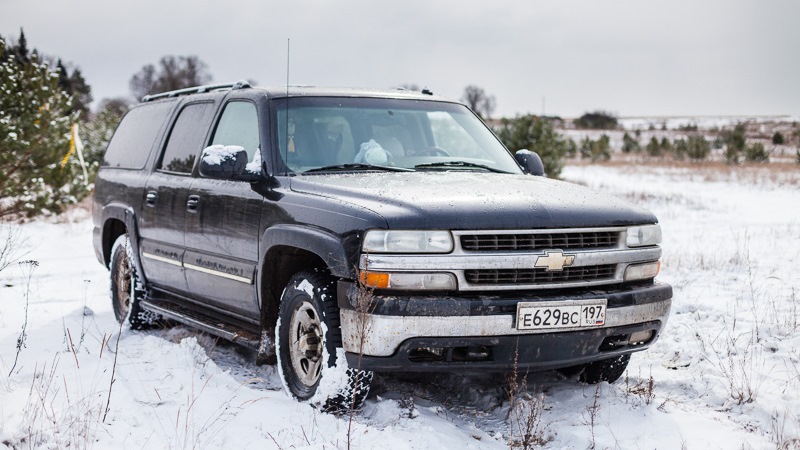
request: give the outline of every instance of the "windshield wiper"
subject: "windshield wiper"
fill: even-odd
[[[511,173],[496,168],[480,164],[463,161],[443,161],[441,162],[437,162],[421,164],[415,166],[414,165],[415,169],[434,168],[442,167],[445,168],[455,167],[474,168],[478,168],[487,170],[492,172],[499,173]]]
[[[374,170],[400,172],[413,172],[414,169],[399,167],[388,166],[359,163],[349,163],[347,164],[331,165],[307,170],[301,173],[309,173],[331,171],[362,170]]]

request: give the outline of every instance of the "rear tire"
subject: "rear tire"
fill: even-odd
[[[331,277],[318,273],[304,272],[298,273],[291,278],[281,297],[278,324],[275,331],[279,374],[285,390],[291,396],[302,401],[310,401],[325,412],[346,413],[352,408],[359,409],[368,396],[374,373],[348,367],[343,351],[339,315],[335,292],[335,282]]]
[[[630,354],[626,354],[598,361],[587,364],[580,376],[581,381],[591,384],[596,384],[605,381],[609,383],[613,383],[619,379],[624,373],[630,360]]]
[[[117,238],[112,247],[110,266],[110,283],[112,303],[116,319],[122,325],[127,319],[131,329],[140,330],[153,327],[161,319],[159,315],[141,308],[140,303],[145,293],[144,289],[136,273],[135,265],[133,261],[129,239],[126,233]]]

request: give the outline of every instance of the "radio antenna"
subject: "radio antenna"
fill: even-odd
[[[286,92],[288,98],[289,92],[289,88],[290,66],[290,38],[287,38],[287,53],[286,74]]]

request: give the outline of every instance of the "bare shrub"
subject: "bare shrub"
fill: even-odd
[[[0,273],[24,254],[23,248],[24,242],[20,226],[8,223],[0,223]]]
[[[758,142],[747,145],[744,151],[746,161],[749,162],[764,163],[769,162],[769,157],[770,153],[766,150],[763,144]]]
[[[794,450],[800,448],[800,437],[790,434],[786,429],[787,421],[798,425],[798,418],[792,416],[788,409],[781,412],[775,410],[771,416],[771,425],[770,433],[771,441],[774,443],[777,450]]]
[[[374,296],[374,289],[366,283],[366,279],[359,272],[357,278],[356,292],[354,303],[357,315],[356,330],[358,342],[358,362],[355,368],[356,376],[352,377],[352,384],[351,388],[353,393],[348,413],[347,442],[347,449],[351,448],[352,442],[352,427],[355,416],[360,412],[356,408],[358,401],[359,391],[362,387],[358,385],[362,382],[361,362],[363,355],[364,344],[367,336],[370,332],[369,314],[373,312],[376,306]],[[372,374],[368,375],[371,379]]]
[[[591,438],[591,442],[589,448],[594,450],[596,447],[596,439],[595,432],[598,421],[598,414],[600,407],[599,401],[600,395],[600,384],[597,384],[594,391],[592,403],[591,405],[587,406],[586,410],[588,415],[587,420],[587,424],[590,428]]]
[[[764,362],[761,346],[756,343],[753,333],[744,333],[734,337],[728,332],[724,338],[722,350],[715,352],[717,366],[727,382],[727,388],[731,399],[735,400],[739,405],[752,402],[756,400],[763,378],[759,378],[759,372],[763,368]]]
[[[58,362],[57,354],[50,365],[35,366],[32,379],[28,399],[22,411],[23,435],[19,440],[19,447],[12,442],[10,448],[75,448],[80,449],[91,448],[100,424],[98,413],[100,409],[96,402],[97,396],[93,394],[80,395],[80,391],[74,392],[75,388],[64,379],[62,384],[57,374]],[[63,407],[53,407],[63,399],[67,404]]]
[[[236,414],[229,411],[235,396],[230,397],[213,413],[204,420],[198,417],[196,406],[214,376],[208,376],[197,393],[194,378],[192,381],[191,388],[183,405],[179,407],[175,418],[174,429],[177,447],[186,449],[207,447],[213,439],[224,427],[228,420]]]
[[[655,400],[655,382],[651,372],[647,379],[642,378],[640,373],[636,379],[631,379],[626,372],[625,378],[626,394],[626,398],[629,394],[633,394],[639,401],[645,405],[650,405]]]
[[[549,441],[545,437],[545,426],[542,420],[545,405],[543,392],[530,392],[527,383],[527,375],[519,376],[517,365],[518,352],[515,352],[514,368],[507,381],[508,387],[509,409],[507,418],[510,424],[509,439],[509,448],[514,449],[520,449],[527,450],[543,446]]]

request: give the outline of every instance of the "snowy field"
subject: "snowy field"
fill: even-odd
[[[547,448],[650,449],[751,449],[800,448],[800,271],[800,167],[778,173],[768,168],[699,168],[568,165],[562,177],[621,197],[655,211],[661,222],[664,236],[661,279],[675,288],[672,314],[663,336],[649,351],[633,356],[627,375],[614,385],[587,386],[551,372],[531,375],[509,396],[509,382],[503,377],[446,375],[415,380],[379,377],[374,394],[360,416],[336,418],[286,398],[273,366],[257,367],[248,352],[183,327],[136,333],[115,324],[108,294],[107,271],[94,258],[91,242],[91,223],[86,212],[76,211],[59,223],[42,221],[22,225],[24,259],[39,263],[13,264],[0,273],[0,448],[195,448],[360,449],[496,448],[523,447],[521,428],[531,428],[532,443],[544,442]],[[21,335],[25,344],[17,351]]]

